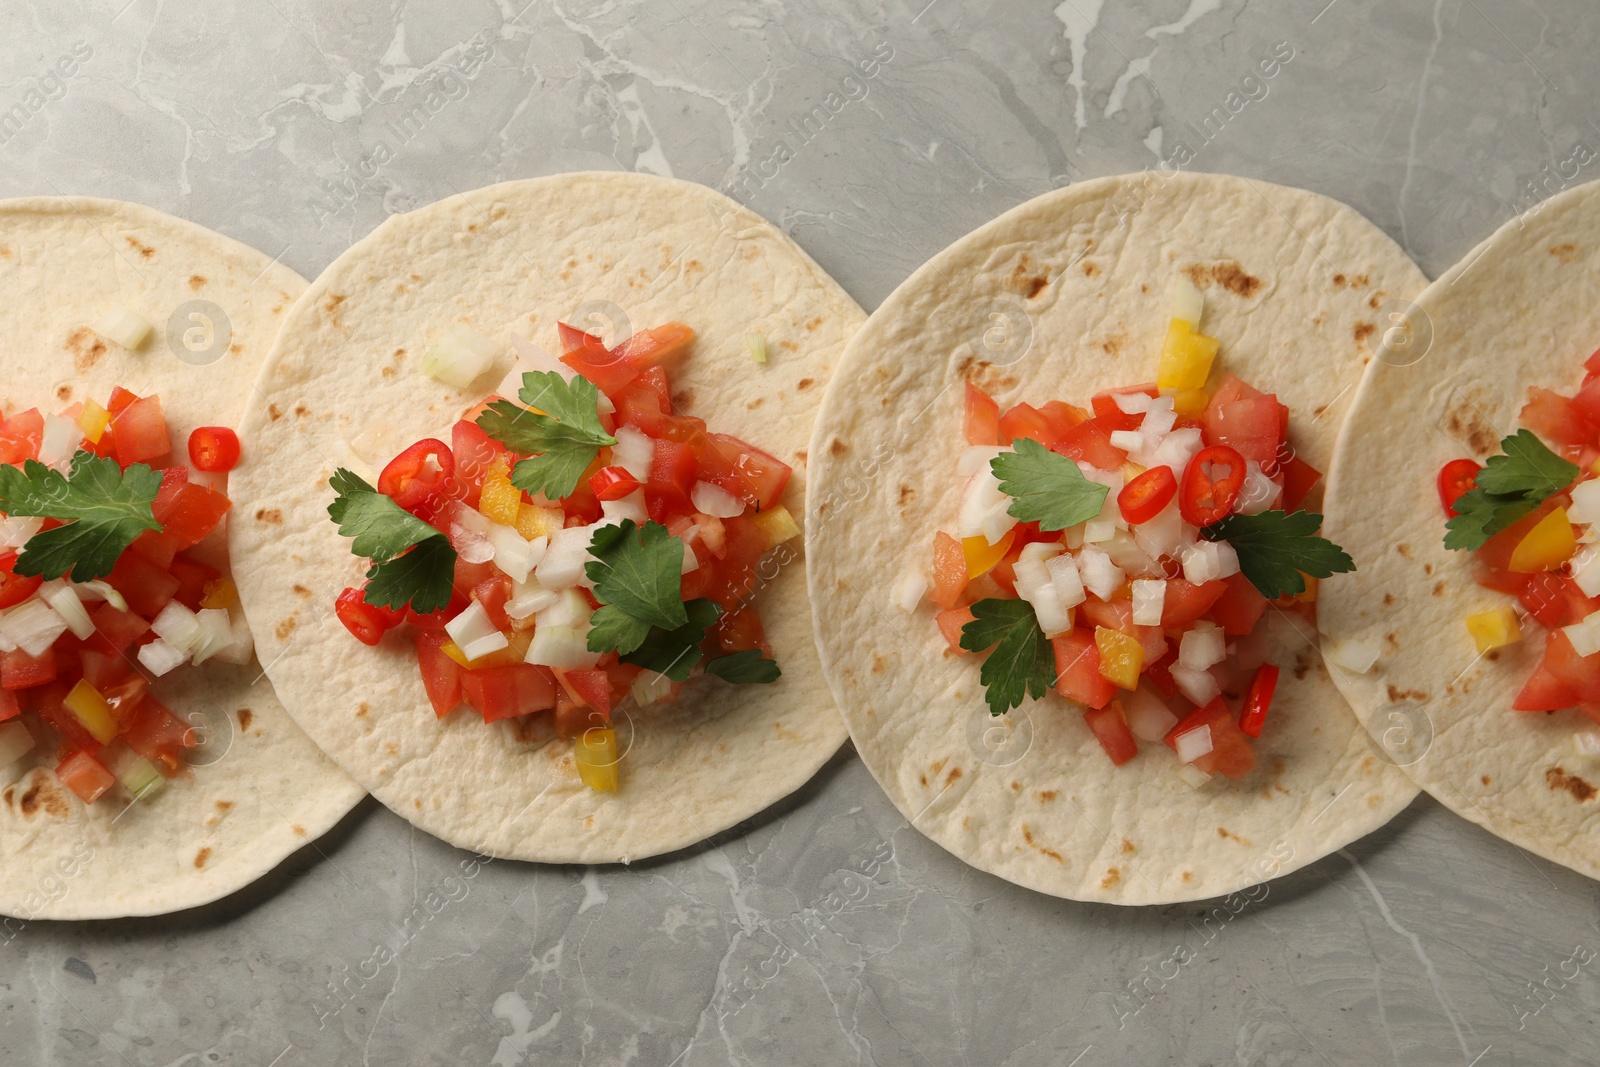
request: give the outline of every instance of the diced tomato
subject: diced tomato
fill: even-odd
[[[210,566],[180,554],[171,563],[169,572],[179,583],[173,597],[191,610],[198,611],[205,593],[206,584],[220,578],[220,571]]]
[[[115,439],[116,461],[123,467],[136,463],[152,461],[168,454],[170,447],[167,425],[158,396],[152,396],[132,401],[115,416],[111,424]]]
[[[1102,708],[1085,708],[1084,719],[1115,766],[1122,766],[1138,754],[1138,745],[1127,724],[1124,711],[1120,701],[1112,700]]]
[[[558,689],[553,721],[558,737],[568,740],[581,736],[589,729],[606,727],[608,719],[581,701],[571,696],[563,689]]]
[[[1250,633],[1267,608],[1267,599],[1240,573],[1221,580],[1227,588],[1207,612],[1208,617],[1222,627],[1225,634],[1232,636],[1242,636]]]
[[[1262,396],[1261,392],[1234,375],[1228,373],[1218,385],[1211,398],[1211,403],[1225,404],[1244,399],[1250,399]]]
[[[969,606],[965,607],[957,607],[941,611],[935,616],[938,627],[952,650],[958,654],[965,654],[966,650],[960,645],[962,628],[969,622],[974,621],[974,616]]]
[[[403,617],[402,611],[369,603],[364,598],[364,590],[348,586],[336,598],[335,607],[336,615],[351,634],[364,644],[374,646],[378,644],[387,630],[398,624]]]
[[[1254,461],[1267,471],[1275,469],[1281,440],[1281,415],[1276,395],[1266,394],[1219,404],[1215,398],[1207,405],[1203,418],[1205,444],[1231,447],[1246,459]]]
[[[116,681],[107,682],[103,687],[97,685],[108,705],[120,731],[132,722],[143,701],[148,695],[148,680],[141,674],[133,672],[130,666],[128,673]],[[121,661],[125,667],[127,661]]]
[[[964,434],[968,445],[983,446],[1000,446],[999,412],[997,403],[984,391],[970,382],[965,382]]]
[[[770,654],[770,647],[767,642],[760,616],[752,606],[746,605],[731,611],[726,611],[720,616],[708,635],[714,642],[715,654],[727,654],[748,650],[758,650],[765,654]]]
[[[1194,766],[1209,774],[1220,774],[1234,780],[1244,777],[1255,765],[1255,755],[1249,740],[1240,729],[1231,711],[1220,696],[1208,704],[1189,713],[1165,736],[1165,743],[1176,750],[1176,737],[1202,726],[1209,727],[1212,745],[1212,751],[1194,761]]]
[[[1159,394],[1153,383],[1102,392],[1092,397],[1091,403],[1095,417],[1107,431],[1136,429],[1142,422],[1143,414],[1125,412],[1117,403],[1115,398],[1119,395],[1125,396],[1140,393],[1153,397]]]
[[[1178,643],[1172,641],[1164,654],[1145,664],[1143,675],[1162,695],[1169,699],[1177,698],[1178,690],[1176,682],[1171,676],[1170,669],[1177,657]]]
[[[1591,371],[1586,377],[1582,386],[1570,402],[1571,407],[1587,421],[1591,427],[1600,427],[1600,377]],[[1593,442],[1593,434],[1589,441]]]
[[[618,466],[605,466],[589,479],[589,487],[600,501],[612,501],[624,498],[642,487],[642,483],[633,477],[626,468]]]
[[[1503,530],[1491,536],[1485,544],[1474,552],[1475,559],[1492,573],[1508,572],[1512,553],[1528,532],[1558,506],[1566,506],[1571,500],[1564,494],[1558,494],[1547,499],[1530,513]]]
[[[133,612],[148,619],[155,617],[177,592],[180,582],[168,571],[154,564],[137,552],[124,552],[119,558],[107,580],[124,598]]]
[[[486,578],[473,587],[472,599],[476,600],[482,607],[490,621],[498,630],[505,631],[512,629],[512,623],[505,611],[505,605],[511,594],[511,579],[503,573],[495,573]]]
[[[692,447],[685,443],[657,438],[653,443],[654,453],[644,490],[647,510],[652,519],[662,521],[670,515],[694,511],[689,495],[699,474],[699,465]]]
[[[485,722],[521,716],[555,707],[556,686],[553,674],[545,667],[524,663],[461,671],[462,691],[468,703],[480,712]]]
[[[24,460],[37,457],[42,437],[44,418],[37,408],[31,408],[10,417],[0,424],[0,462],[19,466]]]
[[[188,441],[188,451],[191,462],[196,469],[216,473],[231,471],[238,463],[240,456],[240,443],[236,433],[227,427],[197,427],[191,434]]]
[[[1117,496],[1118,507],[1126,521],[1131,525],[1138,525],[1149,521],[1161,513],[1171,501],[1177,490],[1177,481],[1170,466],[1161,465],[1147,469],[1126,483]]]
[[[59,764],[55,771],[57,778],[86,804],[92,804],[116,783],[115,776],[88,753],[80,751],[75,753]]]
[[[1542,662],[1537,667],[1514,699],[1512,705],[1513,710],[1524,711],[1555,711],[1573,707],[1579,703],[1577,695],[1570,686],[1561,680]]]
[[[120,736],[129,748],[153,762],[166,777],[173,777],[181,771],[183,749],[196,746],[198,738],[194,730],[153,697],[148,697],[141,702],[133,719]]]
[[[934,539],[933,564],[933,585],[930,597],[940,608],[949,609],[956,606],[965,590],[969,580],[969,573],[964,551],[960,542],[943,531],[938,531]]]
[[[609,394],[621,389],[637,377],[638,369],[633,364],[605,350],[602,345],[598,352],[587,341],[571,349],[560,357],[561,361],[595,384],[598,389]],[[584,333],[583,337],[591,339],[595,344],[599,344],[598,339]]]
[[[1018,403],[999,416],[998,431],[1000,444],[1009,445],[1019,438],[1029,438],[1049,447],[1060,445],[1051,425],[1041,411],[1026,403]]]
[[[705,455],[705,463],[712,481],[762,511],[777,503],[791,475],[791,468],[771,455],[733,436],[720,433],[710,433]]]
[[[162,533],[181,550],[196,544],[218,526],[232,505],[227,496],[209,487],[189,482],[186,468],[169,468],[164,474],[162,486],[152,507],[152,514],[163,526]],[[168,474],[173,470],[182,471],[182,480],[169,490]]]
[[[607,673],[613,693],[627,694],[643,669],[635,665],[609,661],[614,659],[614,655],[601,658],[600,667]]]
[[[149,628],[148,621],[136,614],[119,609],[109,603],[101,603],[89,613],[96,632],[85,643],[85,647],[105,655],[121,656],[127,648],[145,634]]]
[[[429,522],[449,497],[455,475],[456,459],[450,446],[435,438],[426,438],[407,447],[384,467],[377,482],[378,491],[390,497],[403,509]]]
[[[11,690],[0,688],[0,723],[15,718],[20,714],[21,708],[16,693]]]
[[[1062,696],[1093,708],[1102,708],[1117,694],[1116,686],[1101,675],[1099,652],[1092,632],[1081,629],[1074,629],[1051,639],[1057,676],[1056,687]]]
[[[1089,419],[1068,431],[1053,450],[1077,460],[1085,462],[1101,470],[1120,471],[1127,460],[1127,452],[1112,445],[1109,438],[1109,431],[1099,419]]]
[[[651,367],[670,361],[687,350],[696,337],[695,331],[684,324],[672,322],[633,334],[628,340],[616,346],[612,351],[612,355],[624,360],[636,369]]]
[[[1464,494],[1474,488],[1476,478],[1482,467],[1473,460],[1466,458],[1459,458],[1446,463],[1440,470],[1437,481],[1438,493],[1446,514],[1451,517],[1456,517],[1455,503]]]
[[[1292,512],[1298,510],[1313,488],[1322,477],[1322,473],[1295,454],[1280,466],[1283,476],[1283,509]]]
[[[16,575],[14,568],[20,553],[15,549],[0,555],[0,609],[11,607],[22,602],[34,593],[42,585],[43,578],[37,575],[27,576]]]
[[[1564,395],[1533,385],[1528,391],[1529,400],[1519,413],[1519,422],[1549,443],[1577,446],[1593,443],[1596,433],[1595,429]]]
[[[1135,631],[1135,626],[1132,620],[1132,601],[1126,597],[1115,598],[1110,601],[1102,601],[1091,593],[1079,608],[1085,619],[1097,626],[1132,635]]]
[[[1226,517],[1237,503],[1247,473],[1245,456],[1228,445],[1213,445],[1201,449],[1191,460],[1183,473],[1178,498],[1183,519],[1196,527],[1205,527]]]
[[[1227,590],[1227,584],[1221,579],[1198,584],[1192,583],[1182,578],[1167,579],[1161,622],[1162,627],[1171,630],[1180,630],[1188,628],[1208,611]]]
[[[441,650],[450,639],[447,634],[437,631],[417,630],[414,640],[423,684],[437,718],[444,718],[462,702],[461,676],[464,669]]]
[[[1587,656],[1579,656],[1562,630],[1553,630],[1547,636],[1545,651],[1541,666],[1549,671],[1553,677],[1567,687],[1576,698],[1575,703],[1600,701],[1600,653]]]
[[[138,395],[118,385],[113,387],[106,404],[107,411],[113,418],[139,399]]]
[[[469,506],[476,508],[479,502],[483,481],[494,460],[507,454],[507,448],[488,436],[472,419],[461,419],[452,428],[451,450],[454,460],[454,476],[449,484],[450,494]]]
[[[83,679],[103,694],[106,688],[127,677],[132,669],[127,659],[117,655],[109,655],[87,648],[82,648],[78,656]]]
[[[609,676],[604,669],[555,671],[558,680],[574,700],[597,712],[602,723],[609,723],[611,706],[611,688]]]
[[[1239,729],[1249,738],[1259,738],[1274,695],[1280,671],[1277,666],[1269,663],[1259,666],[1253,676],[1241,710]]]
[[[45,684],[57,678],[57,669],[53,647],[47,649],[38,657],[31,656],[25,651],[19,648],[0,654],[0,687],[15,691]]]
[[[1552,629],[1573,624],[1600,609],[1600,600],[1587,597],[1570,577],[1551,572],[1542,572],[1518,576],[1524,579],[1515,595],[1540,624]]]

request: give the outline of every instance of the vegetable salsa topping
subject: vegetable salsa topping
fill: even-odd
[[[985,655],[980,674],[991,714],[998,715],[1053,690],[1083,708],[1084,721],[1115,765],[1136,758],[1140,742],[1162,742],[1175,751],[1182,773],[1196,782],[1213,773],[1239,779],[1255,766],[1251,740],[1262,736],[1278,679],[1278,659],[1304,645],[1313,632],[1317,580],[1355,569],[1349,555],[1317,534],[1322,516],[1299,509],[1321,475],[1288,445],[1288,407],[1231,374],[1206,391],[1219,343],[1197,331],[1203,308],[1199,290],[1180,280],[1156,381],[1099,393],[1088,410],[1054,399],[1037,408],[1023,401],[1002,412],[995,400],[969,381],[965,388],[965,448],[957,472],[967,477],[955,533],[938,532],[933,545],[932,581],[914,571],[901,587],[900,606],[912,611],[926,592],[940,609],[935,622],[954,653]]]
[[[1599,350],[1584,363],[1586,373],[1574,397],[1534,386],[1519,416],[1522,427],[1500,441],[1500,454],[1489,457],[1482,466],[1467,457],[1450,461],[1439,472],[1438,489],[1447,520],[1444,547],[1474,552],[1479,585],[1515,597],[1518,605],[1503,604],[1466,616],[1465,626],[1480,656],[1520,641],[1528,619],[1546,630],[1541,661],[1512,703],[1513,710],[1551,712],[1572,708],[1600,723],[1600,595],[1600,384]],[[1582,753],[1600,753],[1600,737],[1588,731],[1575,738]]]
[[[548,365],[511,378],[516,401],[495,395],[452,428],[449,442],[428,437],[391,459],[373,486],[347,469],[334,472],[329,513],[356,555],[370,561],[364,587],[344,589],[335,602],[336,614],[358,641],[375,646],[402,623],[409,628],[426,692],[440,719],[467,703],[488,722],[550,712],[557,735],[572,740],[579,775],[592,789],[616,790],[618,754],[611,718],[626,699],[640,707],[673,701],[692,674],[706,672],[735,684],[772,683],[781,676],[751,600],[761,584],[756,566],[771,548],[800,534],[781,498],[791,468],[760,449],[672,411],[667,364],[687,353],[696,335],[687,326],[672,323],[642,332],[608,350],[599,338],[561,323],[559,362],[528,346],[523,358]],[[493,359],[487,340],[453,335],[448,350],[431,353],[428,373],[463,387]]]
[[[9,766],[31,751],[54,749],[57,778],[87,804],[119,786],[141,799],[183,772],[185,750],[196,746],[197,734],[153,695],[151,681],[186,663],[249,663],[253,648],[231,581],[190,552],[224,520],[231,502],[202,475],[192,479],[189,467],[170,463],[171,441],[158,396],[142,397],[118,387],[104,406],[91,399],[50,417],[30,408],[0,422],[0,637],[0,766]],[[239,460],[239,440],[229,428],[202,427],[188,440],[191,465],[204,472],[225,473]]]

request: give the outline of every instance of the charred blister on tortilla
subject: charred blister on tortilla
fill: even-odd
[[[753,445],[710,429],[703,420],[673,413],[668,366],[692,350],[695,331],[676,322],[624,334],[615,344],[563,322],[559,361],[526,342],[517,345],[521,361],[496,394],[472,410],[442,439],[425,437],[389,461],[374,486],[343,468],[333,475],[330,516],[369,566],[366,585],[340,592],[334,610],[349,632],[371,646],[402,623],[410,627],[425,690],[440,719],[466,703],[489,722],[551,713],[556,736],[571,740],[579,777],[595,790],[618,789],[619,746],[614,720],[637,708],[675,701],[683,685],[700,672],[733,684],[770,684],[782,677],[752,599],[774,577],[800,530],[781,500],[791,468]],[[462,343],[459,361],[441,355],[428,370],[448,383],[478,376],[488,354],[485,342]]]
[[[210,480],[232,468],[239,456],[238,438],[225,427],[200,427],[188,439],[189,467],[172,462],[173,445],[158,396],[142,397],[118,386],[103,405],[91,397],[48,417],[35,408],[15,413],[0,423],[0,535],[6,548],[0,554],[0,767],[54,749],[54,776],[87,805],[117,788],[135,800],[152,796],[168,778],[182,775],[199,750],[199,735],[151,693],[150,682],[192,662],[248,663],[254,650],[231,580],[190,552],[221,523],[232,505]]]
[[[1199,331],[1204,299],[1191,283],[1179,277],[1170,296],[1172,311],[1154,382],[1098,393],[1087,410],[1059,401],[1001,408],[981,387],[966,382],[963,420],[967,446],[956,467],[966,479],[955,533],[935,534],[931,582],[919,572],[898,590],[902,608],[913,610],[926,592],[940,610],[935,621],[954,652],[984,654],[980,677],[993,716],[1054,692],[1084,707],[1085,722],[1115,764],[1137,757],[1141,742],[1163,742],[1177,753],[1179,772],[1199,782],[1212,773],[1240,779],[1255,766],[1251,741],[1262,734],[1281,668],[1313,633],[1317,581],[1355,568],[1347,553],[1318,534],[1323,517],[1300,507],[1321,476],[1289,447],[1289,410],[1276,398],[1228,374],[1208,389],[1220,345]],[[1237,713],[1224,697],[1240,699]]]

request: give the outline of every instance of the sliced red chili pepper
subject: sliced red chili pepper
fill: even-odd
[[[1455,504],[1460,497],[1475,487],[1475,480],[1482,467],[1473,460],[1466,458],[1459,458],[1446,463],[1439,472],[1437,483],[1439,496],[1447,515],[1454,518],[1458,513],[1455,509]]]
[[[195,429],[189,437],[188,448],[191,461],[196,469],[209,472],[224,472],[232,470],[240,459],[240,443],[234,431],[225,427],[208,426]]]
[[[1243,733],[1252,738],[1259,738],[1274,695],[1280,671],[1276,665],[1264,664],[1257,669],[1252,679],[1241,709],[1240,728]]]
[[[42,585],[42,576],[21,576],[16,574],[14,568],[19,556],[19,551],[13,550],[0,555],[0,608],[12,607],[26,599]]]
[[[337,596],[335,607],[337,617],[357,639],[368,645],[377,645],[385,632],[400,622],[405,615],[400,611],[366,602],[363,589],[348,587]]]
[[[1156,517],[1171,501],[1177,490],[1177,481],[1170,467],[1163,465],[1150,468],[1129,481],[1118,494],[1117,502],[1124,519],[1131,525],[1143,524]]]
[[[1239,497],[1246,475],[1246,461],[1238,451],[1227,445],[1213,445],[1203,449],[1193,457],[1183,474],[1179,496],[1181,514],[1186,521],[1197,527],[1203,527],[1219,521],[1230,514]],[[1226,468],[1219,476],[1216,468]]]
[[[596,497],[603,501],[621,499],[641,488],[642,483],[631,475],[627,469],[619,466],[607,466],[596,472],[589,480],[589,486]]]
[[[449,490],[455,469],[455,460],[450,447],[438,439],[428,438],[415,443],[391,460],[380,475],[377,488],[382,493],[391,497],[400,507],[427,521],[449,497]]]

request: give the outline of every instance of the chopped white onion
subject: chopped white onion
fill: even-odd
[[[530,572],[542,557],[548,543],[548,538],[541,537],[531,542],[522,536],[515,528],[496,523],[490,525],[486,538],[492,549],[495,566],[517,583],[525,582]]]
[[[1119,529],[1101,546],[1126,576],[1155,577],[1163,573],[1159,564],[1142,550],[1133,535],[1127,531]]]
[[[720,518],[736,517],[742,515],[745,509],[743,501],[721,487],[705,481],[696,481],[690,492],[691,501],[696,511]]]
[[[1072,628],[1074,615],[1062,602],[1048,571],[1045,560],[1019,558],[1014,565],[1016,593],[1033,607],[1037,622],[1046,637],[1053,637]]]
[[[40,517],[10,516],[0,520],[0,546],[7,548],[21,548],[41,529],[44,520]]]
[[[1210,775],[1191,764],[1179,763],[1176,769],[1177,777],[1194,789],[1199,789],[1208,783],[1211,779]]]
[[[77,638],[86,640],[94,635],[95,628],[77,593],[72,586],[60,580],[43,583],[39,591],[46,601],[61,617]]]
[[[683,548],[683,558],[680,572],[680,576],[690,573],[698,569],[699,565],[698,557],[693,548],[692,540],[698,532],[697,527],[691,526],[680,537]]]
[[[1162,617],[1167,584],[1164,579],[1138,579],[1131,582],[1132,600],[1132,620],[1135,625],[1148,626],[1160,626]]]
[[[40,462],[52,467],[70,460],[83,436],[82,431],[74,420],[54,415],[45,418],[38,456]]]
[[[990,545],[997,544],[1016,524],[1018,520],[1009,511],[1012,501],[1008,498],[996,503],[980,524],[979,532]]]
[[[494,557],[494,547],[485,535],[453,521],[450,527],[450,541],[464,563],[477,564],[490,562]]]
[[[511,333],[511,343],[518,356],[518,364],[497,391],[501,396],[516,397],[522,383],[522,374],[531,371],[555,372],[568,382],[577,376],[577,371],[533,342],[517,334]]]
[[[1256,462],[1252,460],[1246,463],[1246,475],[1238,496],[1237,511],[1243,514],[1254,514],[1271,509],[1276,503],[1281,495],[1281,488],[1268,476],[1264,473]]]
[[[253,653],[253,638],[247,624],[241,615],[230,614],[229,620],[231,635],[229,642],[214,652],[212,658],[222,662],[239,665],[249,664]]]
[[[1221,628],[1212,623],[1202,620],[1196,622],[1193,627],[1182,634],[1179,647],[1178,664],[1196,671],[1204,671],[1226,658],[1226,640]]]
[[[632,426],[620,426],[612,433],[618,442],[612,449],[612,463],[625,469],[635,479],[641,482],[647,481],[654,455],[654,445],[650,437]]]
[[[472,532],[482,535],[486,535],[492,523],[490,519],[475,509],[458,500],[449,502],[448,508],[441,515],[452,526],[460,526]]]
[[[1198,584],[1231,576],[1239,571],[1237,554],[1230,543],[1200,540],[1182,549],[1181,559],[1185,580]]]
[[[1380,647],[1377,641],[1368,639],[1347,639],[1335,642],[1328,652],[1328,658],[1336,666],[1354,673],[1363,674],[1371,670],[1380,655]]]
[[[1155,742],[1162,741],[1179,720],[1160,697],[1146,688],[1141,687],[1125,697],[1123,701],[1125,714],[1130,731],[1140,740]]]
[[[958,517],[958,530],[961,538],[984,536],[990,544],[996,544],[1018,521],[1007,513],[1013,499],[1001,491],[999,483],[990,470],[985,469],[971,475],[964,490]]]
[[[1053,557],[1046,561],[1045,565],[1063,607],[1072,608],[1085,602],[1086,596],[1077,561],[1072,555],[1064,554]]]
[[[630,690],[632,697],[639,706],[647,706],[670,695],[674,684],[669,677],[645,669],[637,676]]]
[[[930,585],[927,575],[919,567],[913,567],[905,572],[896,584],[894,592],[895,602],[904,612],[914,612],[920,604]]]
[[[1145,438],[1140,430],[1114,430],[1109,434],[1110,444],[1115,447],[1131,453],[1144,451]]]
[[[525,662],[566,670],[586,669],[594,666],[600,657],[600,653],[590,651],[587,646],[587,627],[581,630],[573,626],[553,625],[537,625],[525,658]]]
[[[1594,597],[1600,594],[1600,548],[1589,544],[1572,559],[1572,578],[1585,596]],[[1600,483],[1582,483],[1586,484],[1600,484]]]
[[[1600,610],[1575,623],[1561,628],[1571,643],[1578,656],[1588,656],[1600,651]]]
[[[1165,465],[1171,468],[1180,479],[1193,457],[1204,447],[1201,429],[1186,427],[1172,430],[1163,437],[1157,447],[1149,454],[1147,466]]]
[[[765,364],[768,360],[768,349],[765,335],[758,332],[746,332],[744,336],[747,352],[752,360],[759,364]]]
[[[176,647],[162,638],[157,638],[138,647],[137,657],[141,664],[158,678],[190,660],[190,654],[182,649]]]
[[[1186,277],[1180,274],[1174,274],[1171,279],[1168,288],[1168,301],[1169,317],[1187,322],[1192,326],[1198,326],[1203,313],[1204,297],[1200,290]]]
[[[1174,740],[1174,744],[1180,763],[1191,764],[1197,759],[1212,752],[1213,744],[1209,725],[1201,725],[1176,736]]]
[[[958,459],[957,472],[959,476],[969,476],[985,470],[991,470],[990,464],[994,458],[1001,454],[1013,451],[1012,448],[999,446],[967,446],[961,452]]]
[[[477,332],[461,326],[453,326],[424,354],[421,365],[424,373],[456,389],[465,389],[491,366],[501,347]]]
[[[511,597],[506,601],[505,610],[510,619],[521,621],[529,616],[553,606],[560,600],[561,594],[553,590],[546,589],[533,582],[523,582],[514,586]]]
[[[1087,545],[1102,544],[1111,540],[1119,530],[1114,521],[1107,519],[1096,519],[1087,521],[1082,524],[1082,540]]]
[[[493,651],[506,646],[507,641],[490,619],[482,605],[476,600],[471,600],[465,608],[446,624],[445,629],[450,638],[469,659],[477,658],[468,652],[469,646],[491,637],[498,637],[498,644],[487,651]]]
[[[149,337],[153,329],[152,324],[144,317],[124,307],[118,307],[106,313],[92,328],[95,332],[131,351],[138,350]]]
[[[1571,504],[1566,508],[1569,521],[1577,523],[1600,523],[1600,479],[1587,479],[1576,484],[1570,490]]]
[[[1079,552],[1077,563],[1083,585],[1099,599],[1109,601],[1124,581],[1124,574],[1107,553],[1094,545],[1086,544]]]
[[[631,520],[637,525],[642,525],[649,520],[647,506],[642,490],[637,490],[617,500],[601,501],[602,518],[595,526],[612,525],[620,525],[623,520]]]
[[[9,767],[32,749],[35,741],[24,724],[16,719],[0,725],[0,768]]]
[[[1163,439],[1175,427],[1176,415],[1172,396],[1153,398],[1140,428],[1140,432],[1153,442]]]
[[[1064,547],[1059,541],[1038,541],[1025,544],[1019,553],[1019,558],[1044,561],[1064,553]]]
[[[1600,756],[1600,732],[1591,730],[1578,732],[1574,736],[1574,744],[1577,752],[1580,756],[1591,757]],[[0,766],[4,765],[4,756],[0,753]]]
[[[1154,399],[1149,394],[1142,391],[1121,393],[1112,393],[1111,397],[1118,409],[1127,414],[1143,414],[1149,410]]]
[[[81,600],[99,600],[109,603],[115,608],[122,611],[128,611],[128,606],[123,595],[108,583],[101,580],[93,580],[87,582],[75,583],[73,587]]]
[[[1193,527],[1186,528],[1175,496],[1163,510],[1147,521],[1131,526],[1132,534],[1139,548],[1154,560],[1164,556],[1178,556],[1187,542],[1194,539]]]
[[[5,612],[0,618],[0,629],[11,642],[32,657],[42,656],[68,628],[65,620],[41,598],[31,598]]]
[[[571,588],[559,592],[556,602],[548,607],[539,610],[535,617],[537,627],[564,626],[587,630],[593,610],[584,595]]]
[[[578,584],[585,575],[584,565],[588,557],[588,549],[593,535],[590,526],[577,526],[562,529],[551,535],[547,550],[535,569],[535,574],[540,585],[548,589],[568,589]]]
[[[1170,667],[1170,674],[1182,694],[1197,706],[1204,706],[1220,695],[1220,687],[1213,675],[1209,671],[1192,669],[1177,663]]]
[[[234,639],[234,632],[227,610],[218,608],[203,608],[195,615],[202,632],[192,656],[193,663],[199,665],[230,646]]]

